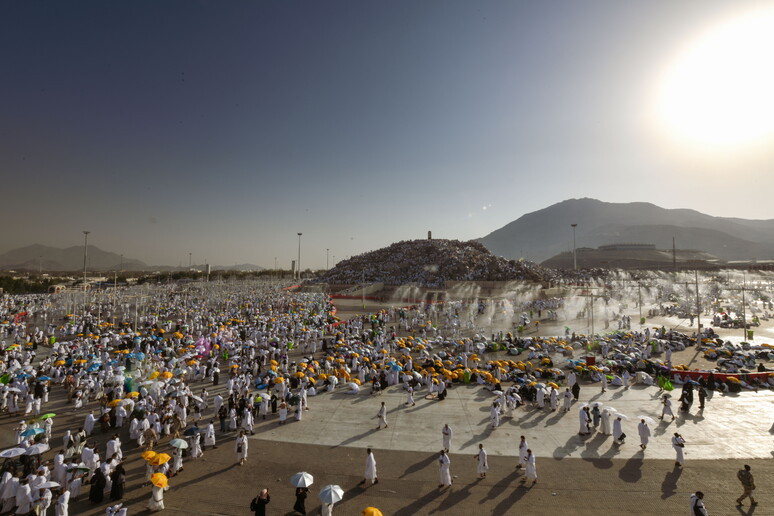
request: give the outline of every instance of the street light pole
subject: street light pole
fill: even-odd
[[[191,269],[192,265],[192,254],[193,253],[189,252],[189,270]]]
[[[329,268],[329,253],[330,249],[328,247],[326,250],[326,270],[330,269]]]
[[[577,265],[576,244],[576,231],[577,223],[576,223],[571,224],[571,225],[573,232],[573,260],[574,270],[577,270]]]
[[[303,233],[299,232],[297,233],[298,237],[298,246],[297,267],[297,272],[298,278],[300,281],[301,277],[301,267],[300,263],[301,247],[301,238],[302,234]]]
[[[87,286],[86,282],[87,264],[87,247],[88,237],[89,231],[83,230],[84,238],[84,248],[83,271],[83,293],[84,291],[83,300],[83,314],[84,322],[85,324],[86,306],[86,294]]]

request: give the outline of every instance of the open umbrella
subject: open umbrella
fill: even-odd
[[[642,420],[644,420],[648,426],[652,426],[651,427],[656,425],[656,422],[652,417],[644,415],[639,415],[638,414],[637,419]]]
[[[141,456],[144,460],[149,461],[158,454],[157,453],[151,450],[147,450],[147,451],[142,452]]]
[[[13,448],[11,449],[7,449],[0,453],[0,458],[12,458],[26,454],[26,449],[22,448]]]
[[[163,464],[167,462],[171,459],[170,455],[164,453],[160,453],[151,458],[148,462],[152,465],[159,465]]]
[[[49,489],[53,488],[60,487],[60,483],[53,481],[47,481],[37,486],[38,488],[43,489]]]
[[[336,485],[328,485],[323,487],[320,491],[319,495],[319,499],[324,503],[336,503],[342,500],[344,492],[340,486]]]
[[[300,472],[293,475],[290,480],[291,484],[295,487],[308,487],[312,485],[314,480],[312,475],[308,473],[304,472]]]
[[[167,487],[168,483],[168,478],[164,474],[160,473],[155,473],[150,476],[150,481],[154,486],[162,488]]]
[[[50,445],[43,443],[33,445],[26,449],[25,455],[36,455],[44,453],[50,449]]]
[[[45,430],[41,428],[28,428],[28,429],[21,433],[20,435],[24,437],[28,437],[38,435],[44,433]]]
[[[201,430],[197,427],[193,426],[188,428],[184,431],[184,435],[188,436],[192,436],[196,434],[201,432]]]
[[[378,509],[374,507],[365,507],[361,512],[362,516],[383,516],[382,512]]]
[[[182,449],[186,449],[189,447],[187,442],[186,441],[182,439],[177,438],[172,440],[171,440],[169,444],[173,447]]]
[[[47,413],[41,416],[38,418],[42,420],[55,417],[57,415],[54,413]]]

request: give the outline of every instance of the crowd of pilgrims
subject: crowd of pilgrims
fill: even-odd
[[[522,405],[557,408],[578,399],[580,380],[628,386],[631,381],[659,385],[669,374],[671,352],[702,341],[667,329],[614,332],[598,342],[599,366],[584,361],[591,344],[586,336],[571,334],[560,337],[522,337],[507,333],[495,334],[495,342],[479,335],[465,337],[462,330],[483,311],[478,303],[450,302],[389,309],[339,322],[328,296],[281,291],[272,286],[237,286],[217,292],[184,291],[168,287],[157,292],[155,311],[145,314],[134,329],[130,320],[110,323],[112,305],[98,308],[104,319],[97,318],[92,305],[84,318],[57,314],[55,305],[40,296],[6,296],[3,300],[2,350],[0,354],[0,410],[21,422],[15,427],[16,445],[24,454],[5,459],[0,488],[0,513],[26,514],[36,506],[56,508],[56,514],[67,514],[69,501],[78,499],[88,484],[88,499],[102,504],[107,492],[111,504],[122,500],[125,481],[124,460],[142,460],[138,452],[158,449],[163,440],[183,438],[188,444],[185,456],[195,460],[224,436],[237,437],[235,449],[241,464],[247,457],[246,434],[252,434],[258,421],[301,421],[311,396],[334,391],[355,394],[368,384],[373,395],[394,384],[406,390],[408,404],[416,393],[443,401],[448,390],[461,383],[477,384],[497,394],[492,411],[505,416]],[[56,417],[46,415],[50,392],[59,389],[64,411],[84,416],[80,426],[52,432]],[[146,478],[158,472],[172,478],[183,469],[183,450],[177,447],[168,461],[145,461]],[[515,309],[538,316],[562,308],[559,300],[523,301]],[[163,508],[163,489],[153,486],[151,509]],[[40,321],[41,306],[52,323],[41,330],[30,321]],[[713,381],[710,389],[727,390],[727,382]],[[124,442],[138,453],[124,458]],[[41,460],[48,447],[55,453],[50,461]],[[125,509],[113,504],[107,510],[119,515]]]

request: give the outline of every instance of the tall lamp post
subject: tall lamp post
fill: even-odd
[[[300,281],[301,277],[301,267],[300,263],[301,247],[301,238],[302,234],[303,233],[299,232],[297,233],[298,237],[298,246],[297,267],[297,277]]]
[[[88,237],[89,231],[83,230],[84,238],[84,247],[83,270],[83,293],[84,291],[83,300],[83,317],[85,323],[86,307],[86,295],[87,285],[86,281],[87,265],[87,247]]]
[[[571,224],[571,225],[573,232],[573,260],[574,270],[577,270],[577,265],[576,244],[576,231],[577,223],[576,223]]]
[[[326,270],[329,270],[329,253],[330,249],[328,247],[326,250]]]

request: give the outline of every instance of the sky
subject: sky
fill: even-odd
[[[691,208],[713,215],[770,220],[772,213],[774,127],[766,124],[771,77],[762,72],[774,47],[769,3],[706,0],[604,1],[321,1],[10,1],[0,3],[0,167],[6,188],[0,207],[4,228],[0,252],[35,243],[59,247],[82,245],[84,229],[90,231],[89,244],[152,264],[208,263],[291,267],[301,234],[301,268],[320,268],[397,241],[432,236],[465,240],[482,237],[527,213],[570,198],[591,197],[610,202],[648,201],[666,208]]]

